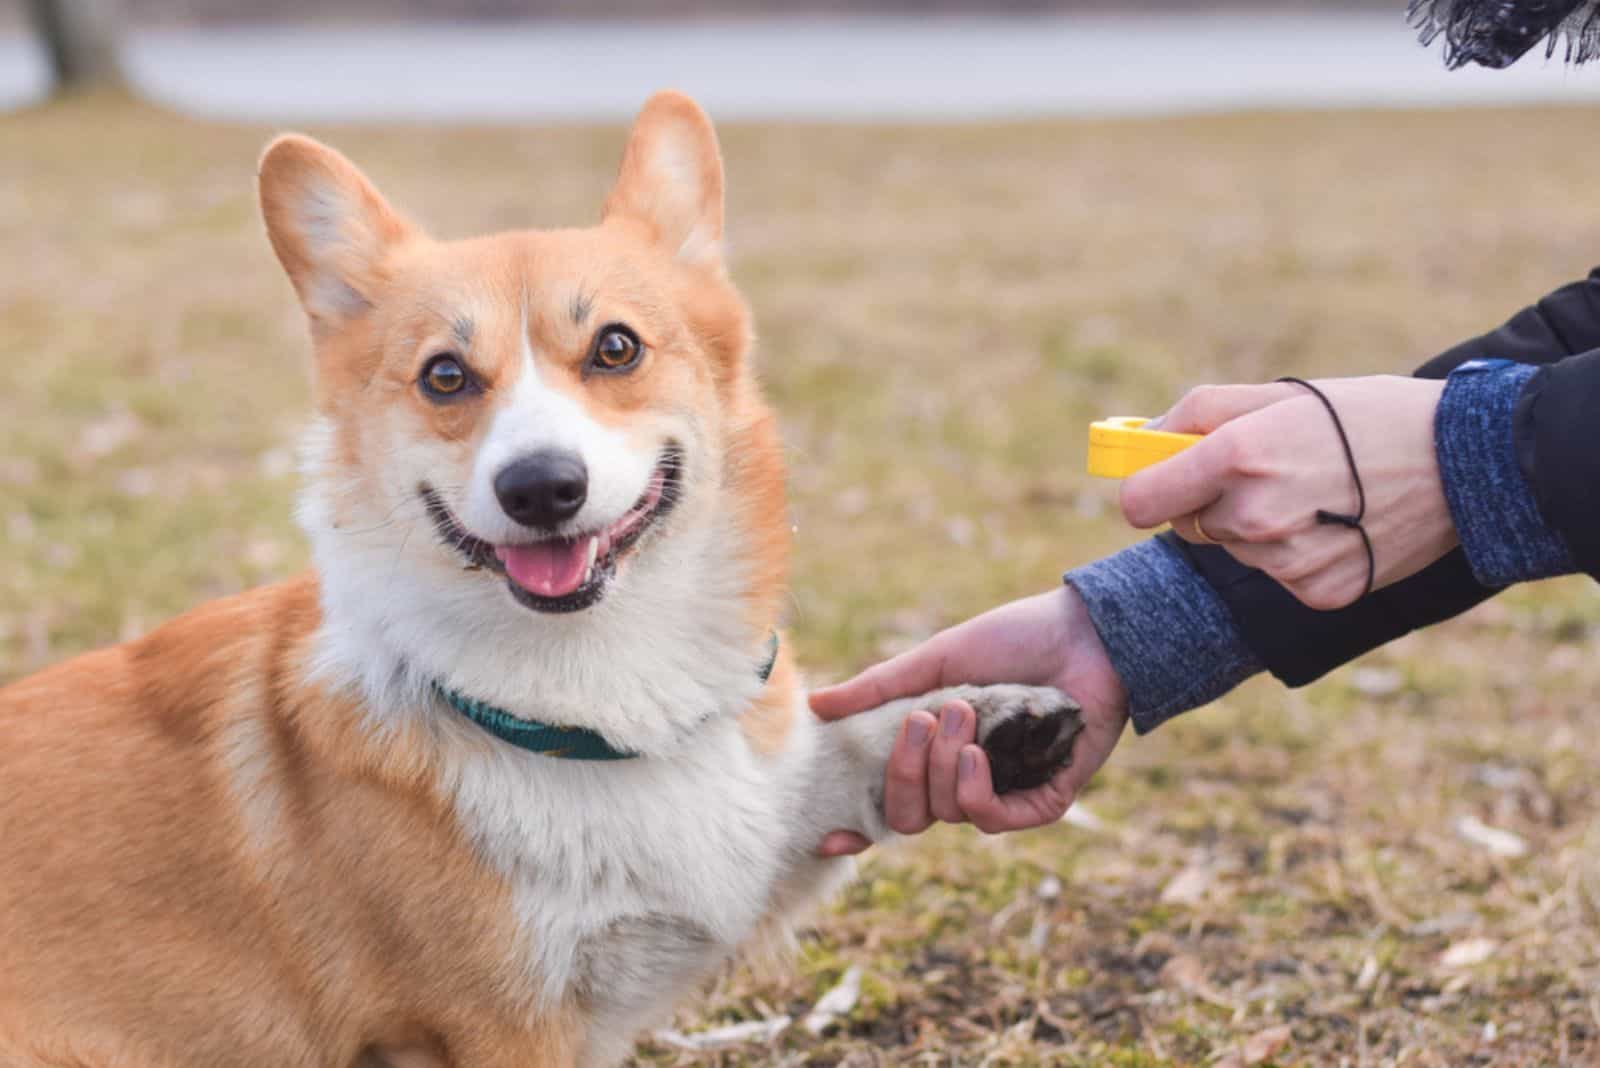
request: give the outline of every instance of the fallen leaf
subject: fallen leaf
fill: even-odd
[[[1239,1011],[1239,1007],[1212,987],[1199,960],[1186,954],[1180,954],[1168,960],[1157,976],[1165,984],[1173,986],[1205,1002],[1234,1011]]]
[[[1458,910],[1421,920],[1407,928],[1407,933],[1415,937],[1427,937],[1440,934],[1447,934],[1474,926],[1481,920],[1478,913],[1471,910]]]
[[[1483,963],[1494,956],[1499,946],[1497,941],[1487,938],[1473,938],[1451,945],[1440,955],[1438,963],[1442,968],[1453,969],[1470,967]]]
[[[851,1011],[859,1000],[862,974],[859,966],[852,966],[845,973],[839,983],[819,998],[805,1019],[804,1026],[812,1035],[820,1035],[834,1024],[837,1018]]]
[[[1510,765],[1480,764],[1473,767],[1473,779],[1496,790],[1508,790],[1532,788],[1537,786],[1537,780],[1527,769]]]
[[[1279,1025],[1256,1033],[1248,1038],[1243,1045],[1244,1063],[1248,1065],[1256,1065],[1270,1059],[1287,1047],[1292,1037],[1291,1027],[1287,1025]]]
[[[1514,833],[1489,826],[1469,815],[1460,817],[1455,822],[1454,827],[1459,836],[1495,855],[1509,858],[1520,857],[1530,851],[1526,841]]]
[[[1370,989],[1376,981],[1379,975],[1380,969],[1375,957],[1368,955],[1365,959],[1355,981],[1356,989],[1364,991]]]
[[[997,935],[1006,929],[1010,922],[1026,905],[1027,901],[1024,895],[1019,894],[994,914],[990,921],[990,932]]]
[[[1195,993],[1207,987],[1207,983],[1202,964],[1196,957],[1180,953],[1168,960],[1160,969],[1159,978],[1164,984],[1176,986],[1186,992]]]
[[[770,1043],[791,1025],[792,1017],[785,1015],[764,1020],[750,1021],[687,1034],[673,1030],[663,1030],[655,1033],[654,1038],[664,1045],[679,1049],[700,1052],[726,1049],[755,1042]]]
[[[1247,1068],[1270,1060],[1287,1046],[1292,1036],[1291,1028],[1286,1024],[1266,1029],[1248,1037],[1237,1048],[1230,1050],[1213,1064],[1213,1068]]]
[[[1353,669],[1351,678],[1352,686],[1361,695],[1372,698],[1388,697],[1400,691],[1404,683],[1404,678],[1399,671],[1388,668],[1376,668],[1369,667]]]
[[[1166,904],[1195,905],[1204,899],[1211,887],[1214,880],[1214,872],[1208,865],[1192,864],[1181,871],[1163,887],[1159,902]]]

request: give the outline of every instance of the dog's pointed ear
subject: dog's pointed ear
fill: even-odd
[[[681,261],[702,266],[720,265],[723,227],[723,167],[716,135],[708,117],[692,99],[675,91],[658,92],[647,101],[634,123],[616,182],[604,205],[603,219],[626,218],[645,224],[655,240]]]
[[[262,214],[271,243],[316,329],[331,330],[372,307],[375,289],[383,281],[386,262],[392,250],[419,234],[412,225],[391,208],[365,176],[342,154],[306,136],[291,134],[278,137],[266,148],[258,167],[258,188]]]

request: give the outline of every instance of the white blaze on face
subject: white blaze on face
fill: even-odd
[[[475,460],[461,518],[473,534],[500,547],[530,543],[550,535],[530,531],[504,514],[493,485],[500,472],[520,459],[546,451],[568,452],[580,458],[587,472],[587,495],[582,509],[563,526],[574,535],[597,535],[574,548],[571,560],[550,558],[556,545],[528,565],[560,572],[569,562],[581,578],[604,548],[604,532],[616,526],[649,489],[658,456],[632,448],[622,433],[596,422],[580,401],[542,382],[532,352],[525,351],[518,379],[493,418]],[[553,595],[541,585],[567,586],[568,580],[549,577],[531,587],[535,593]],[[516,577],[516,561],[506,561]]]

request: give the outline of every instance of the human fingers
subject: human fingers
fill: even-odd
[[[817,849],[817,855],[826,858],[839,857],[858,854],[871,847],[872,842],[864,836],[854,831],[836,830],[826,835]]]
[[[1238,417],[1297,395],[1296,387],[1288,383],[1195,386],[1168,411],[1145,427],[1175,433],[1208,434]]]
[[[1123,481],[1120,496],[1121,509],[1128,522],[1138,528],[1147,529],[1193,514],[1208,506],[1220,497],[1238,466],[1236,435],[1223,430],[1200,441],[1183,452],[1136,473]]]
[[[987,758],[980,747],[968,746],[963,750],[958,795],[963,811],[976,826],[988,833],[1015,830],[1045,825],[1061,818],[1084,787],[1103,765],[1119,741],[1128,720],[1123,706],[1087,710],[1083,729],[1075,742],[1069,764],[1061,769],[1046,783],[1036,788],[1005,795],[996,795],[993,790]]]
[[[904,719],[886,768],[884,805],[886,823],[900,834],[916,834],[926,829],[932,821],[929,804],[929,745],[937,726],[934,717],[925,711],[917,710]]]
[[[914,648],[868,668],[848,681],[814,691],[810,696],[810,707],[815,714],[825,720],[835,720],[877,707],[895,699],[923,694],[942,687],[949,632],[943,632]]]
[[[961,751],[957,792],[960,807],[967,818],[984,833],[994,834],[1042,826],[1059,820],[1071,803],[1071,796],[1064,791],[1065,769],[1047,782],[1032,789],[1001,795],[994,793],[988,757],[978,745],[968,745]]]
[[[942,821],[955,823],[964,822],[966,817],[957,798],[958,765],[961,751],[973,742],[976,734],[976,715],[966,702],[952,701],[941,710],[938,735],[931,744],[928,759],[928,804],[933,816]]]
[[[1317,531],[1316,510],[1312,504],[1296,504],[1287,502],[1282,487],[1268,481],[1256,480],[1234,484],[1218,499],[1198,512],[1174,522],[1174,531],[1197,543],[1242,544],[1267,546],[1284,544],[1294,540],[1311,540],[1306,537]]]
[[[1204,526],[1199,513],[1195,513],[1178,517],[1171,521],[1172,530],[1187,542],[1199,545],[1219,545],[1224,539],[1217,536],[1208,527]]]

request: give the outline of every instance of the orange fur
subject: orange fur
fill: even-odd
[[[6,843],[7,875],[0,882],[0,1063],[78,1061],[91,1064],[352,1064],[369,1045],[433,1046],[455,1064],[516,1064],[571,1060],[570,1022],[545,1017],[491,1040],[497,1021],[528,1018],[526,1003],[508,998],[483,952],[511,938],[502,885],[475,859],[431,790],[424,767],[401,738],[382,745],[356,729],[349,704],[304,681],[299,655],[318,620],[314,581],[308,577],[197,608],[136,642],[71,660],[0,691],[7,744],[0,748],[0,838]],[[497,1041],[508,1052],[485,1055]]]

